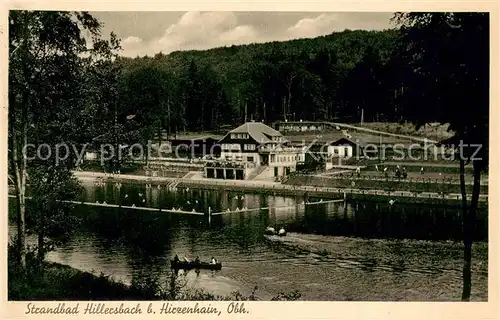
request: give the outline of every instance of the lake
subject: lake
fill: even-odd
[[[99,187],[88,181],[82,200],[151,207],[178,208],[189,211],[208,212],[209,206],[213,213],[237,208],[292,207],[241,212],[212,216],[210,224],[206,215],[202,216],[78,205],[72,213],[82,219],[82,223],[63,245],[48,254],[47,260],[62,263],[86,271],[106,274],[126,283],[137,277],[158,276],[166,281],[171,274],[169,261],[175,253],[207,261],[214,255],[224,264],[221,271],[191,271],[184,275],[189,286],[222,295],[237,291],[247,295],[257,286],[256,296],[268,300],[279,292],[291,292],[297,289],[305,300],[370,300],[391,301],[400,300],[443,301],[460,300],[462,287],[462,266],[463,252],[460,240],[461,221],[460,208],[408,204],[354,201],[293,206],[306,200],[300,197],[288,197],[237,192],[188,189],[147,188],[143,185],[125,183],[119,189],[112,183]],[[488,264],[488,218],[487,208],[478,211],[476,242],[473,249],[472,281],[472,300],[487,300]],[[286,241],[272,241],[262,234],[266,226],[284,227],[290,235]],[[15,235],[15,224],[10,222],[9,232]],[[308,198],[310,202],[328,199]]]

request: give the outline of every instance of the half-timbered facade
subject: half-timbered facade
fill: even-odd
[[[234,166],[244,171],[244,175],[238,174],[239,179],[246,179],[253,173],[257,172],[264,174],[265,167],[269,168],[269,177],[282,177],[296,170],[296,165],[299,157],[300,149],[289,146],[282,134],[278,131],[260,122],[248,122],[228,132],[218,143],[221,148],[220,158],[215,161],[218,165],[208,164],[205,173],[207,177],[214,178],[227,178],[229,176],[234,177],[233,172],[229,173],[227,171],[235,171]],[[225,173],[219,170],[223,168],[228,168]],[[216,171],[215,167],[220,168]]]

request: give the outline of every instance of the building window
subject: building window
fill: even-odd
[[[253,144],[245,144],[244,146],[244,150],[251,151],[256,149],[255,145]]]
[[[247,162],[254,162],[254,157],[247,157]]]
[[[273,163],[276,161],[276,157],[273,153],[270,158],[270,162]]]
[[[345,149],[344,147],[344,155],[347,157],[349,154],[348,150],[350,149],[346,147]]]

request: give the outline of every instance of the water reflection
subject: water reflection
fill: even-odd
[[[163,186],[147,188],[139,185],[123,184],[120,189],[108,184],[100,188],[87,184],[82,199],[89,202],[101,202],[167,208],[178,207],[207,213],[209,207],[215,212],[239,208],[269,208],[262,210],[213,216],[209,225],[207,217],[158,212],[88,206],[78,206],[73,213],[82,218],[82,223],[67,243],[48,255],[49,260],[65,263],[83,270],[106,274],[128,283],[144,277],[159,277],[166,282],[171,281],[170,258],[175,254],[201,257],[201,261],[208,261],[213,255],[223,262],[223,270],[180,273],[190,285],[219,294],[228,294],[236,289],[248,295],[256,284],[261,297],[269,298],[279,291],[289,292],[300,287],[304,298],[314,300],[352,299],[357,300],[447,300],[460,298],[462,255],[461,244],[453,241],[460,238],[460,207],[436,207],[364,202],[328,202],[312,205],[303,204],[305,198],[249,194],[227,191],[219,192],[180,188],[174,193]],[[473,273],[473,295],[482,299],[487,298],[487,243],[481,243],[475,250]],[[298,235],[289,237],[290,243],[269,242],[263,235],[264,227],[269,226],[283,226],[287,231]],[[487,241],[487,210],[481,209],[478,214],[476,239]],[[312,203],[321,199],[308,198]]]

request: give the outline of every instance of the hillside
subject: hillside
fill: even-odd
[[[390,82],[392,66],[391,59],[399,35],[395,30],[379,31],[357,31],[339,32],[315,38],[216,48],[208,50],[174,52],[168,55],[159,53],[152,57],[122,58],[118,60],[123,72],[121,78],[125,109],[157,109],[161,105],[174,130],[200,130],[215,129],[224,124],[235,124],[249,119],[262,120],[268,123],[278,120],[289,119],[326,120],[341,119],[345,121],[359,118],[360,109],[364,108],[365,120],[398,119],[402,116],[401,112],[394,114],[394,91]],[[149,106],[138,107],[138,103]]]

